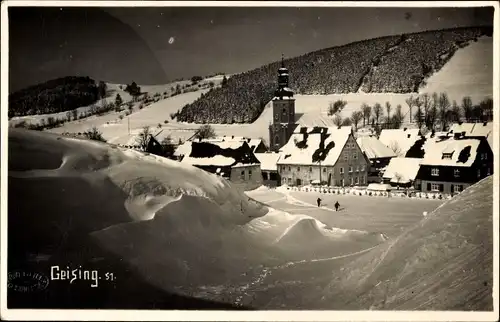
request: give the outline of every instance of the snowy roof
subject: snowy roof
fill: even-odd
[[[277,163],[280,157],[280,153],[254,153],[257,158],[261,163],[261,170],[266,171],[277,171]]]
[[[463,124],[455,123],[450,127],[450,133],[454,134],[455,133],[460,133],[465,132],[465,137],[486,137],[493,134],[493,122],[489,122],[485,123],[461,123]]]
[[[419,169],[423,159],[417,158],[406,158],[399,157],[391,159],[382,177],[386,179],[391,179],[391,182],[398,183],[396,174],[399,174],[400,178],[399,183],[407,183],[411,181],[415,180]]]
[[[382,129],[379,139],[383,144],[392,149],[397,148],[400,150],[400,155],[405,155],[406,153],[414,144],[419,138],[419,129],[414,129],[405,128],[401,129]]]
[[[396,155],[392,150],[375,137],[369,136],[362,136],[357,138],[357,142],[362,151],[366,154],[369,159],[380,158],[395,157]]]
[[[186,156],[182,159],[182,163],[193,165],[206,166],[230,166],[234,164],[236,162],[234,158],[222,156],[221,155],[217,155],[212,157],[206,158],[194,158],[187,156]]]
[[[236,164],[259,164],[259,160],[255,156],[252,151],[249,150],[248,144],[244,141],[218,141],[216,142],[187,142],[178,148],[183,149],[179,152],[176,151],[178,155],[184,155],[184,156],[181,162],[193,165],[202,166],[232,166]]]
[[[282,156],[278,160],[277,164],[286,164],[309,165],[318,164],[317,158],[321,157],[321,163],[327,165],[335,165],[343,148],[352,132],[350,125],[339,128],[335,127],[315,128],[302,128],[298,127],[292,135],[289,141],[280,150]],[[324,151],[320,151],[320,145],[323,138]],[[301,131],[307,132],[307,139],[304,141],[306,137]],[[303,141],[305,146],[299,147],[302,143]],[[324,131],[323,135],[318,131]],[[327,149],[330,145],[330,150]]]
[[[421,164],[424,165],[447,166],[453,166],[470,167],[476,159],[477,150],[480,143],[480,139],[449,139],[444,141],[436,142],[426,148],[424,157]],[[444,158],[443,153],[452,154],[450,158]]]
[[[208,142],[220,145],[221,142],[241,142],[245,141],[250,147],[253,152],[254,152],[257,147],[262,143],[262,139],[258,138],[250,138],[238,136],[219,136],[219,137],[208,139],[204,139],[200,141],[203,142]],[[191,141],[195,141],[199,142],[199,140],[192,139]]]

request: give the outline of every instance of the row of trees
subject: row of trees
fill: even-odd
[[[473,104],[471,97],[463,97],[459,105],[455,100],[451,102],[447,94],[435,92],[431,94],[425,93],[415,97],[411,96],[405,101],[410,110],[410,117],[414,117],[409,121],[414,121],[421,129],[424,125],[428,130],[447,130],[450,123],[462,121],[471,122],[485,122],[493,120],[493,100],[487,97],[477,104]]]
[[[412,95],[406,100],[409,110],[409,119],[410,123],[416,123],[421,130],[424,127],[429,130],[441,130],[446,131],[451,123],[463,121],[470,122],[485,122],[493,120],[493,100],[490,98],[486,98],[477,104],[473,104],[470,97],[463,97],[460,105],[455,101],[450,102],[449,96],[445,93],[425,93],[417,96]],[[336,126],[348,126],[353,125],[356,131],[361,123],[364,127],[370,124],[378,135],[382,129],[396,129],[400,128],[404,121],[405,115],[402,110],[402,106],[398,104],[394,111],[390,102],[386,102],[384,106],[377,102],[373,106],[363,103],[360,109],[352,112],[351,116],[346,118],[341,117],[340,113],[347,104],[347,102],[342,100],[338,100],[330,103],[328,110],[328,115],[333,117],[333,121]]]
[[[364,102],[359,110],[353,111],[350,117],[344,118],[339,114],[347,104],[347,102],[342,100],[338,100],[329,104],[328,115],[333,117],[333,121],[336,126],[349,126],[353,125],[357,132],[358,126],[362,121],[363,127],[371,123],[377,132],[384,128],[390,129],[391,128],[399,128],[403,122],[404,118],[402,110],[402,106],[398,104],[395,111],[392,114],[392,106],[390,102],[385,102],[385,110],[380,103],[376,103],[373,107],[365,103]],[[384,116],[384,109],[386,112],[386,116]]]

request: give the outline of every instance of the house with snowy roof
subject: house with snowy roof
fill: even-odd
[[[356,141],[362,151],[370,161],[370,171],[368,174],[368,183],[379,183],[381,180],[381,175],[386,167],[387,167],[392,158],[396,157],[396,153],[384,144],[374,136],[358,136]]]
[[[279,158],[280,160],[281,155],[280,153],[270,152],[263,153],[255,153],[256,158],[260,161],[263,180],[264,185],[273,186],[279,185],[281,181],[278,172],[277,165]]]
[[[395,152],[396,155],[399,156],[404,157],[409,149],[410,149],[421,136],[420,129],[407,128],[405,127],[401,129],[383,129],[380,134],[379,139],[383,144]]]
[[[366,185],[370,162],[357,144],[350,126],[342,127],[299,127],[294,132],[287,143],[279,150],[281,155],[277,162],[277,168],[282,184],[293,185],[302,185],[318,183],[326,184],[330,186],[345,186]]]
[[[383,183],[392,185],[391,186],[408,188],[415,187],[417,174],[420,169],[420,165],[423,159],[419,158],[396,157],[391,159],[385,170],[382,175]]]
[[[195,141],[189,141],[182,144],[183,154],[180,158],[180,162],[195,166],[206,171],[222,176],[244,190],[254,189],[262,185],[262,177],[260,165],[260,161],[256,158],[250,147],[246,141],[217,141],[213,142]]]
[[[485,137],[476,138],[469,138],[458,136],[456,137],[442,138],[427,144],[423,149],[424,153],[416,179],[416,188],[424,192],[432,192],[453,193],[460,192],[467,187],[492,174],[493,172],[493,152]]]

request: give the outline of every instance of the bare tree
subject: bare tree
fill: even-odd
[[[83,133],[84,136],[91,140],[101,141],[102,142],[106,142],[106,140],[102,137],[102,133],[94,126],[93,128]]]
[[[375,123],[378,124],[379,124],[380,117],[381,117],[383,113],[382,108],[382,106],[378,103],[376,103],[373,108],[373,114],[375,119]]]
[[[328,112],[328,116],[331,116],[336,114],[342,110],[347,104],[347,102],[342,100],[338,100],[334,102],[331,102],[329,105]]]
[[[216,135],[214,130],[211,125],[205,124],[207,125],[202,125],[196,132],[194,136],[197,139],[207,139],[216,137]]]
[[[454,100],[451,107],[450,114],[451,120],[452,122],[456,122],[460,121],[461,117],[461,111],[460,107],[455,100]]]
[[[439,112],[438,110],[440,120],[441,122],[443,132],[447,130],[450,115],[449,110],[450,112],[450,102],[447,94],[445,93],[441,93],[439,97]]]
[[[146,151],[150,140],[151,138],[152,133],[149,126],[145,126],[142,131],[138,136],[136,139],[136,142],[142,150]]]
[[[420,97],[416,97],[413,102],[417,109],[414,116],[417,123],[419,129],[421,129],[423,124],[424,116],[423,112],[422,107],[424,104],[423,99]]]
[[[462,99],[462,104],[463,116],[464,116],[466,121],[470,121],[472,119],[473,113],[473,106],[471,98],[468,96],[467,96]]]
[[[354,111],[351,116],[351,120],[354,125],[355,129],[355,131],[357,131],[359,122],[360,122],[363,117],[363,113],[360,111]]]
[[[483,122],[492,121],[493,119],[493,100],[490,98],[486,98],[479,103],[479,107],[481,114],[480,118],[481,118]]]
[[[386,102],[385,104],[387,116],[388,119],[390,119],[390,115],[392,107],[391,106],[390,102]]]
[[[402,106],[398,104],[396,108],[396,110],[392,118],[392,124],[393,128],[398,129],[401,127],[403,120],[404,117],[402,113]]]
[[[342,126],[343,120],[341,116],[339,115],[335,115],[335,117],[333,119],[333,123],[337,126]]]
[[[409,108],[410,119],[410,123],[412,123],[412,108],[415,104],[414,105],[415,101],[415,98],[414,100],[413,95],[410,96],[410,97],[405,100],[405,101]]]
[[[352,122],[350,118],[345,118],[342,120],[342,124],[340,125],[345,126],[351,126],[352,124]]]
[[[369,123],[369,119],[371,114],[371,106],[370,106],[365,103],[364,102],[361,106],[361,110],[363,115],[363,126],[366,126],[367,123]]]

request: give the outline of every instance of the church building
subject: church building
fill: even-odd
[[[275,95],[272,101],[273,117],[273,123],[269,125],[269,149],[276,152],[287,143],[294,132],[297,125],[295,121],[295,100],[293,97],[294,93],[289,87],[289,76],[288,69],[284,67],[284,62],[282,57],[282,64],[278,71],[278,87],[275,92]]]

